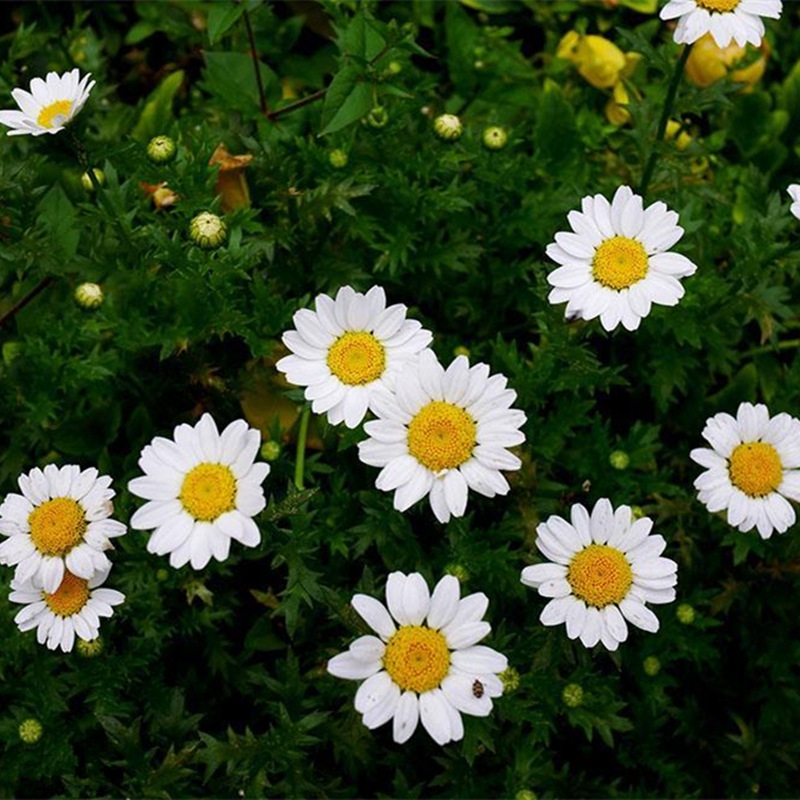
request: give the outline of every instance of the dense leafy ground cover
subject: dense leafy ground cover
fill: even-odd
[[[13,108],[10,91],[50,72],[89,71],[97,84],[69,129],[56,135],[0,137],[0,493],[18,492],[17,476],[48,464],[94,467],[115,481],[114,518],[128,524],[143,501],[128,490],[143,446],[209,411],[221,428],[242,416],[262,433],[267,508],[255,517],[262,541],[197,570],[146,551],[149,532],[131,529],[115,540],[108,586],[126,594],[93,646],[51,651],[13,622],[20,606],[8,599],[14,567],[0,566],[0,796],[332,796],[336,797],[789,796],[798,794],[800,638],[797,609],[800,548],[796,527],[767,539],[734,528],[699,502],[693,483],[703,469],[689,459],[708,418],[747,401],[796,415],[800,380],[799,220],[790,214],[787,186],[800,180],[800,4],[787,3],[780,21],[767,21],[766,45],[730,57],[757,66],[747,92],[706,54],[677,87],[669,139],[658,143],[659,120],[682,50],[648,1],[247,2],[6,4],[0,39],[0,107]],[[288,385],[275,367],[295,311],[348,285],[363,293],[376,284],[434,334],[432,348],[445,366],[459,353],[506,376],[527,419],[509,494],[488,499],[471,491],[466,513],[441,524],[425,499],[401,513],[357,454],[365,433],[305,412],[304,390]],[[388,573],[421,571],[431,587],[446,573],[489,598],[490,646],[508,657],[505,689],[489,717],[464,716],[464,739],[439,747],[422,727],[403,745],[393,742],[391,724],[369,731],[352,705],[356,684],[329,675],[325,664],[368,629],[348,603],[357,591],[383,599]],[[539,522],[604,497],[652,519],[678,569],[677,600],[652,607],[661,624],[656,634],[633,628],[618,650],[588,647],[538,620],[547,600],[519,582],[521,569],[544,559],[535,546]],[[544,252],[584,197],[640,185],[654,152],[645,200],[677,210],[685,235],[673,248],[698,265],[678,306],[655,305],[636,331],[564,316],[564,305],[547,302],[554,263]],[[228,238],[197,243],[189,223],[206,210],[223,216]],[[177,157],[159,165],[146,152],[152,136],[174,139]],[[457,140],[438,137],[433,121],[443,113],[458,115],[464,130]],[[90,164],[102,169],[102,188],[81,177]]]

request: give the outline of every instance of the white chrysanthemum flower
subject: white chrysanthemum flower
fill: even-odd
[[[787,191],[792,201],[790,208],[791,213],[800,220],[800,184],[793,184],[788,186]]]
[[[509,493],[509,485],[499,470],[518,470],[521,460],[505,448],[523,443],[526,436],[518,429],[527,421],[524,412],[510,407],[516,398],[516,392],[506,388],[507,379],[502,375],[489,376],[489,367],[481,362],[470,368],[466,356],[458,356],[445,371],[432,351],[426,350],[406,368],[394,392],[375,390],[372,407],[378,419],[366,423],[364,429],[370,438],[359,443],[359,457],[365,464],[383,468],[376,480],[376,488],[394,492],[394,507],[402,512],[427,495],[437,520],[444,523],[465,513],[469,488],[489,498]]]
[[[679,18],[674,34],[674,41],[679,44],[691,44],[710,32],[718,47],[724,48],[730,45],[733,39],[742,48],[748,43],[760,46],[765,30],[761,17],[779,18],[782,11],[782,0],[669,0],[660,12],[661,20],[668,20]]]
[[[253,462],[260,448],[260,432],[241,420],[231,422],[220,435],[212,417],[206,413],[194,427],[184,423],[175,428],[173,440],[157,437],[142,450],[139,465],[146,475],[130,480],[128,487],[133,494],[150,501],[135,512],[130,523],[132,528],[142,530],[155,529],[147,544],[147,551],[159,555],[170,554],[170,565],[178,569],[189,561],[194,569],[204,568],[212,557],[223,562],[229,555],[231,538],[250,548],[260,543],[260,532],[252,517],[263,510],[266,503],[261,485],[270,471],[269,464]]]
[[[708,419],[702,435],[712,447],[692,449],[690,458],[707,469],[694,482],[700,500],[712,513],[727,510],[727,522],[744,533],[756,527],[762,538],[768,539],[775,530],[783,534],[796,520],[795,511],[786,498],[800,502],[800,422],[784,412],[770,418],[768,409],[762,404],[741,403],[735,418],[726,413],[720,413]]]
[[[279,360],[276,365],[293,385],[306,386],[305,397],[312,402],[313,413],[326,413],[330,424],[345,423],[348,428],[356,428],[372,405],[373,392],[380,386],[392,387],[394,379],[408,361],[430,344],[433,335],[417,321],[406,319],[406,306],[400,303],[387,307],[385,292],[381,287],[374,286],[365,294],[356,292],[349,286],[343,286],[334,299],[322,293],[315,300],[316,312],[304,308],[296,312],[293,319],[296,329],[283,334],[283,342],[293,353]]]
[[[551,516],[537,527],[537,547],[552,563],[541,563],[523,568],[521,575],[521,583],[538,589],[540,596],[552,598],[542,611],[539,621],[548,626],[565,623],[569,639],[579,638],[587,648],[601,642],[609,650],[614,650],[629,637],[626,621],[646,631],[655,632],[660,628],[658,618],[644,603],[669,603],[675,599],[677,563],[661,555],[667,544],[661,535],[649,535],[654,523],[645,516],[632,522],[631,509],[622,505],[615,511],[607,498],[597,501],[590,515],[584,505],[576,504],[571,507],[571,524],[559,516]]]
[[[508,667],[506,657],[491,648],[477,644],[491,632],[490,624],[482,620],[488,606],[488,598],[481,592],[460,599],[459,580],[450,574],[439,581],[431,594],[424,578],[418,573],[393,572],[389,575],[386,590],[388,608],[371,596],[356,594],[351,605],[379,636],[367,635],[354,640],[347,651],[332,658],[328,663],[328,671],[336,677],[364,681],[356,692],[355,707],[367,728],[374,729],[393,719],[393,739],[400,745],[409,739],[420,722],[439,745],[462,739],[464,731],[461,713],[477,716],[488,716],[492,709],[492,699],[503,694],[503,685],[498,675]]]
[[[76,636],[87,641],[95,640],[99,634],[100,617],[112,617],[113,607],[122,603],[126,598],[121,592],[106,588],[98,588],[108,577],[109,569],[104,569],[88,580],[80,578],[67,571],[57,589],[50,593],[43,590],[37,581],[24,581],[12,580],[9,598],[12,602],[21,603],[26,606],[15,615],[14,621],[22,632],[37,628],[37,641],[52,650],[59,647],[65,652],[71,652]]]
[[[674,307],[685,294],[679,279],[694,274],[697,266],[683,255],[667,251],[682,237],[684,231],[678,224],[678,214],[659,201],[643,209],[643,199],[626,186],[620,186],[610,202],[601,194],[582,198],[582,212],[572,211],[567,216],[573,232],[558,232],[546,251],[548,256],[561,266],[548,275],[547,280],[554,287],[547,299],[553,304],[567,302],[565,314],[589,320],[599,317],[604,330],[611,331],[620,323],[632,332],[650,312],[652,303]]]
[[[80,69],[76,68],[60,76],[55,72],[48,73],[45,80],[37,77],[32,79],[29,92],[17,87],[12,92],[12,96],[21,110],[0,110],[0,123],[11,128],[7,135],[28,135],[39,136],[47,133],[54,134],[59,132],[77,115],[84,105],[96,81],[89,83],[90,73],[80,77]]]
[[[0,507],[0,533],[9,538],[0,545],[0,564],[16,566],[15,579],[23,583],[32,579],[40,583],[45,591],[54,592],[61,583],[66,569],[82,579],[90,579],[99,571],[110,569],[111,563],[102,551],[114,548],[109,540],[127,532],[124,524],[112,519],[114,490],[110,488],[112,478],[99,475],[94,467],[83,471],[76,465],[67,465],[59,468],[50,463],[42,470],[35,468],[17,479],[22,494],[10,493]]]

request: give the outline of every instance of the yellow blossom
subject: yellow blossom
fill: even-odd
[[[624,125],[630,122],[631,116],[627,108],[630,99],[629,94],[623,82],[619,82],[613,86],[613,95],[608,101],[605,108],[605,113],[607,118],[613,125],[620,126]]]
[[[681,130],[682,124],[675,120],[669,120],[665,132],[665,139],[669,141],[674,139],[677,149],[683,151],[692,143],[692,136],[685,130]]]
[[[758,49],[750,45],[741,47],[733,41],[725,48],[718,47],[711,35],[707,34],[695,42],[686,64],[685,73],[687,78],[698,86],[707,87],[729,75],[734,82],[747,84],[743,91],[751,91],[755,84],[760,81],[765,71],[770,48],[766,38]]]
[[[582,35],[575,31],[570,31],[561,39],[556,52],[556,56],[573,62],[584,79],[597,88],[612,88],[633,71],[641,56],[635,53],[625,53],[609,40],[597,35]]]

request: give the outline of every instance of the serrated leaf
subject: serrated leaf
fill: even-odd
[[[175,95],[183,82],[184,74],[183,70],[178,70],[165,78],[150,95],[139,119],[131,134],[132,138],[138,141],[145,142],[168,129],[169,125],[173,118],[172,104]]]
[[[357,121],[366,115],[371,109],[373,104],[371,86],[363,80],[363,76],[360,70],[353,66],[346,66],[335,76],[326,94],[322,117],[323,127],[319,134],[321,136],[335,132]]]
[[[225,34],[238,20],[243,14],[245,9],[243,5],[237,2],[232,2],[218,2],[211,4],[207,20],[207,32],[210,44],[213,45],[221,39]]]

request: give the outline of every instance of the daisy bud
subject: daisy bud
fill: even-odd
[[[76,644],[76,649],[79,655],[85,658],[93,658],[97,656],[102,652],[104,647],[102,638],[98,636],[98,637],[92,640],[86,640],[78,638]]]
[[[268,440],[263,443],[260,450],[261,456],[264,460],[269,462],[274,461],[280,456],[282,447],[279,442],[272,440]]]
[[[38,720],[30,718],[23,721],[19,726],[18,730],[20,739],[27,744],[35,744],[41,737],[43,730],[42,726]]]
[[[498,676],[503,684],[504,693],[509,693],[514,691],[519,688],[520,682],[520,674],[514,667],[510,666],[506,670],[498,675]]]
[[[680,622],[685,625],[690,625],[695,621],[696,615],[694,608],[689,603],[683,603],[678,606],[676,610],[676,616],[679,621]]]
[[[194,217],[190,224],[190,238],[203,249],[214,249],[221,245],[225,240],[227,236],[227,229],[225,224],[219,216],[208,212],[202,212]]]
[[[508,141],[508,134],[502,127],[496,126],[490,126],[483,131],[482,140],[485,147],[490,150],[500,150],[504,148]]]
[[[639,506],[633,505],[635,506],[631,506],[631,516],[634,521],[640,519],[645,516],[643,509]]]
[[[95,186],[91,178],[89,171],[82,173],[81,179],[81,183],[85,191],[91,193],[95,192]],[[91,171],[93,173],[98,185],[102,186],[105,182],[105,176],[102,170],[94,167]]]
[[[468,358],[470,357],[470,349],[464,346],[460,345],[453,349],[453,354],[455,357],[462,356],[462,355]]]
[[[518,791],[515,795],[515,800],[538,800],[536,793],[528,789],[523,789]]]
[[[340,169],[345,167],[348,162],[348,154],[343,149],[335,149],[330,152],[328,158],[330,164],[335,168]]]
[[[459,117],[451,114],[444,114],[437,117],[434,122],[434,133],[441,139],[445,141],[454,141],[460,138],[463,132],[463,126]]]
[[[612,452],[609,456],[609,462],[612,467],[618,470],[624,470],[630,465],[630,459],[627,453],[620,450]]]
[[[83,309],[92,310],[98,308],[104,302],[104,295],[100,286],[95,283],[86,282],[79,285],[76,289],[74,295],[76,301]]]
[[[159,568],[156,573],[156,577],[157,581],[162,582],[166,581],[169,576],[169,572],[163,568]]]
[[[393,61],[388,64],[387,71],[390,75],[395,75],[399,74],[402,70],[402,64],[397,61]]]
[[[457,563],[448,564],[444,569],[444,572],[457,578],[462,583],[467,582],[470,577],[469,573],[463,565]]]
[[[572,708],[576,708],[583,704],[584,692],[580,685],[572,683],[567,685],[562,692],[562,700],[567,707]]]
[[[389,121],[389,117],[387,109],[383,106],[378,105],[372,108],[366,118],[366,124],[371,127],[377,129],[385,127]]]
[[[177,149],[175,141],[169,137],[162,134],[151,139],[147,146],[147,155],[151,162],[159,165],[168,163],[174,159]]]
[[[646,675],[653,677],[657,675],[660,672],[661,666],[659,659],[654,656],[649,656],[643,660],[643,669]]]

